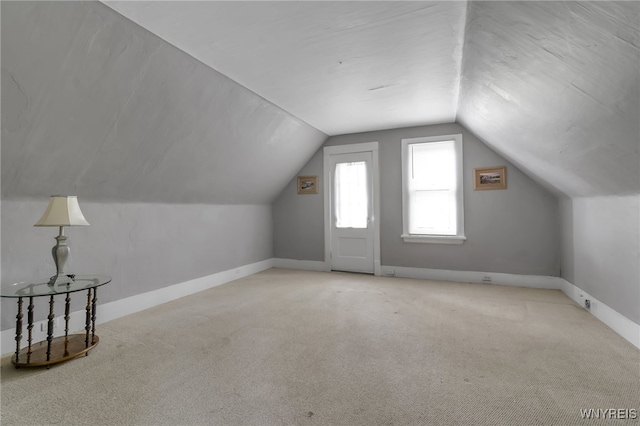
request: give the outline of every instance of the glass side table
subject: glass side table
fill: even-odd
[[[11,360],[12,364],[17,368],[22,367],[34,367],[47,366],[69,360],[87,353],[98,344],[99,338],[95,333],[97,287],[107,284],[111,281],[111,277],[99,275],[79,275],[74,277],[74,281],[68,284],[50,285],[46,282],[42,283],[33,283],[23,282],[8,284],[2,284],[0,296],[4,298],[17,298],[18,312],[16,316],[16,350]],[[69,326],[71,294],[79,291],[87,291],[87,299],[84,333],[69,335]],[[37,343],[32,342],[34,298],[49,296],[49,312],[47,326],[47,339]],[[65,335],[53,338],[54,320],[54,298],[58,295],[65,295]],[[27,317],[27,344],[26,348],[21,348],[23,329],[23,298],[28,298]]]

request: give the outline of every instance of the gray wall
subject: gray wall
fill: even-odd
[[[323,213],[324,209],[323,192],[324,191],[322,178],[323,172],[323,152],[320,148],[297,174],[302,176],[311,175],[318,175],[318,194],[297,195],[297,176],[290,181],[273,203],[274,233],[274,254],[279,258],[302,260],[324,260],[324,228]]]
[[[381,261],[383,265],[441,269],[559,276],[559,206],[555,197],[489,148],[459,124],[444,124],[330,137],[324,146],[378,141],[380,146],[381,222]],[[463,133],[464,148],[465,228],[467,240],[462,246],[404,243],[401,238],[402,230],[401,173],[401,140],[405,138],[458,133]],[[279,258],[322,261],[324,255],[322,186],[318,195],[297,195],[293,179],[274,202],[274,255]],[[473,191],[472,168],[507,165],[508,190]],[[299,173],[317,175],[322,179],[322,154],[320,149]]]
[[[563,235],[562,244],[563,250],[562,277],[636,323],[640,324],[640,196],[632,195],[621,197],[594,197],[563,200],[561,204]]]
[[[232,205],[228,206],[85,202],[80,198],[81,209],[91,225],[87,227],[71,227],[66,229],[73,255],[67,271],[79,274],[103,274],[112,276],[114,280],[99,291],[99,303],[105,303],[252,263],[272,258],[272,214],[270,205]],[[56,272],[50,250],[55,243],[58,228],[34,228],[34,224],[45,210],[48,200],[3,200],[1,221],[2,243],[2,283],[33,280],[39,283]],[[15,326],[15,301],[2,299],[2,330]],[[81,300],[75,301],[77,310],[82,308]]]
[[[573,204],[571,199],[567,197],[561,197],[559,201],[561,238],[560,241],[560,253],[561,267],[560,276],[571,283],[575,282],[574,246],[573,221]]]
[[[322,133],[145,30],[99,2],[2,2],[2,153],[2,282],[46,279],[54,270],[50,252],[57,230],[32,227],[44,210],[50,194],[77,194],[91,227],[68,230],[74,253],[71,268],[78,273],[105,273],[115,279],[100,292],[100,304],[273,257],[271,203],[289,179],[327,138]],[[15,303],[2,301],[2,329],[12,327]]]

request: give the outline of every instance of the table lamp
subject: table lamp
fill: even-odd
[[[67,244],[67,238],[64,234],[64,226],[76,226],[89,225],[82,213],[78,203],[77,196],[53,195],[50,199],[48,207],[41,218],[34,226],[55,226],[59,227],[59,235],[56,237],[57,243],[52,249],[52,253],[56,267],[56,274],[50,278],[49,285],[69,284],[73,282],[74,275],[65,273],[65,266],[67,261],[70,256],[70,249]]]

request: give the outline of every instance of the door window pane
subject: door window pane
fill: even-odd
[[[367,173],[366,164],[363,160],[362,162],[336,163],[334,184],[336,224],[337,228],[367,228],[368,223],[368,207],[369,203],[367,189]]]

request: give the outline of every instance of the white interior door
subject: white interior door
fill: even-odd
[[[331,270],[370,273],[374,273],[374,225],[373,208],[374,204],[373,177],[373,152],[361,152],[330,155],[330,172],[331,176],[330,189],[331,209],[330,213],[331,253]]]

